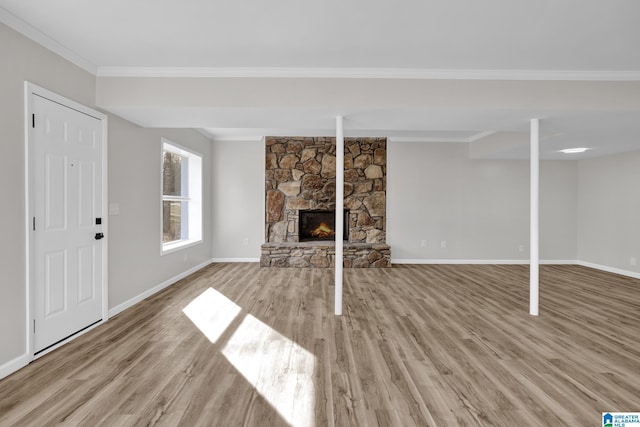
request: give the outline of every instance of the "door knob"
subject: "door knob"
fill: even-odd
[[[95,234],[95,238],[96,240],[100,240],[100,239],[104,238],[104,234],[101,232]]]

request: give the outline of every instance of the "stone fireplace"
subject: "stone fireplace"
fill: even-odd
[[[299,242],[312,241],[319,241],[324,240],[335,241],[335,220],[336,210],[299,210]],[[343,239],[348,242],[349,218],[349,209],[344,209],[343,232]]]
[[[335,138],[325,137],[267,137],[265,159],[265,196],[266,200],[265,227],[265,242],[262,246],[261,267],[329,267],[333,265],[335,254],[335,240],[336,147]],[[386,243],[386,138],[345,138],[344,171],[344,191],[345,223],[344,267],[391,267],[390,248]]]

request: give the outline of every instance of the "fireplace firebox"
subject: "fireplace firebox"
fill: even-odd
[[[299,210],[299,242],[312,241],[335,240],[335,220],[336,210]],[[343,240],[348,241],[349,219],[349,210],[345,209],[344,214]]]

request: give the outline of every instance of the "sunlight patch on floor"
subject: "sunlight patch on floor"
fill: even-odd
[[[232,365],[238,370],[291,426],[313,426],[314,420],[315,391],[313,381],[314,377],[315,359],[314,355],[251,315],[247,315],[227,343],[222,352]]]
[[[212,343],[216,342],[237,316],[240,312],[241,308],[221,293],[211,288],[209,288],[192,301],[183,309],[183,313],[189,318]]]

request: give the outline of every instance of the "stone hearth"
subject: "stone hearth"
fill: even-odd
[[[335,138],[323,137],[267,137],[265,164],[266,214],[265,243],[262,247],[261,265],[276,267],[329,267],[333,265],[335,255],[334,242],[299,242],[299,210],[335,210],[336,174]],[[344,173],[344,208],[349,210],[349,240],[344,243],[344,267],[391,267],[390,249],[386,242],[386,138],[345,138]]]
[[[262,247],[261,265],[265,267],[301,267],[324,268],[333,267],[335,262],[335,242],[319,241],[317,242],[283,243],[265,243]],[[345,243],[343,252],[344,260],[343,264],[344,268],[367,268],[390,267],[390,247],[385,244]]]

